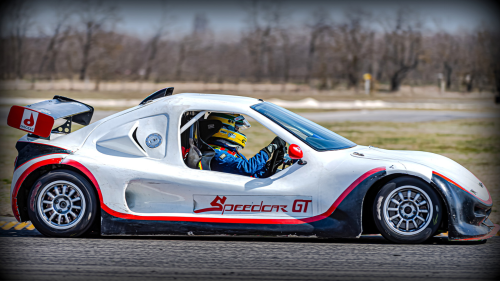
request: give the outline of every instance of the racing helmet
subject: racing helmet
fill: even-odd
[[[250,123],[240,114],[216,113],[211,113],[207,119],[210,120],[218,120],[222,122],[222,126],[220,130],[212,136],[212,139],[218,141],[227,145],[238,149],[240,148],[244,148],[246,144],[247,138],[243,133],[239,132],[239,130],[243,130],[250,127]]]

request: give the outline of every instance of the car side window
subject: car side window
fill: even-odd
[[[273,132],[250,117],[240,114],[235,113],[211,112],[206,114],[193,123],[189,121],[201,112],[186,112],[181,118],[180,128],[182,128],[187,124],[193,124],[181,134],[181,148],[184,162],[189,167],[194,169],[209,170],[217,171],[249,176],[256,176],[248,173],[252,172],[264,170],[266,162],[270,158],[269,154],[262,152],[263,148],[268,146],[276,136]],[[240,128],[235,133],[229,124],[220,121],[225,115],[236,115],[239,119],[245,118],[244,130]],[[229,167],[225,165],[232,165],[238,161],[239,168]],[[239,163],[240,161],[232,158],[242,159],[249,162]],[[222,118],[217,118],[212,114],[218,115]]]

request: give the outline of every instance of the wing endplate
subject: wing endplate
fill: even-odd
[[[15,105],[11,107],[10,112],[8,116],[7,124],[12,127],[31,133],[38,136],[46,138],[50,136],[51,131],[54,124],[54,118],[48,115],[32,109]]]

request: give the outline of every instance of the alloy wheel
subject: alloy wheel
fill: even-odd
[[[384,218],[389,227],[396,232],[403,235],[414,235],[424,230],[431,221],[433,212],[432,206],[432,202],[428,194],[418,187],[412,186],[401,186],[392,191],[385,199],[383,211]]]
[[[43,188],[38,197],[37,203],[39,215],[43,218],[43,222],[52,228],[57,229],[67,229],[72,227],[78,223],[82,219],[86,206],[86,202],[82,192],[78,187],[71,182],[60,180],[48,184]]]

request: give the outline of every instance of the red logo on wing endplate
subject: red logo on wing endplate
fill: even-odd
[[[7,119],[7,124],[12,127],[43,137],[49,137],[54,123],[54,118],[49,115],[27,108],[19,106],[12,106]]]
[[[209,204],[213,207],[196,210],[194,210],[194,213],[199,213],[215,211],[221,211],[221,215],[227,212],[282,212],[287,213],[287,205],[264,205],[264,200],[259,204],[252,205],[252,204],[245,205],[243,204],[225,204],[227,197],[225,196],[221,197],[217,195],[216,198]],[[298,213],[307,213],[308,207],[312,200],[296,199],[293,203],[291,212]]]

